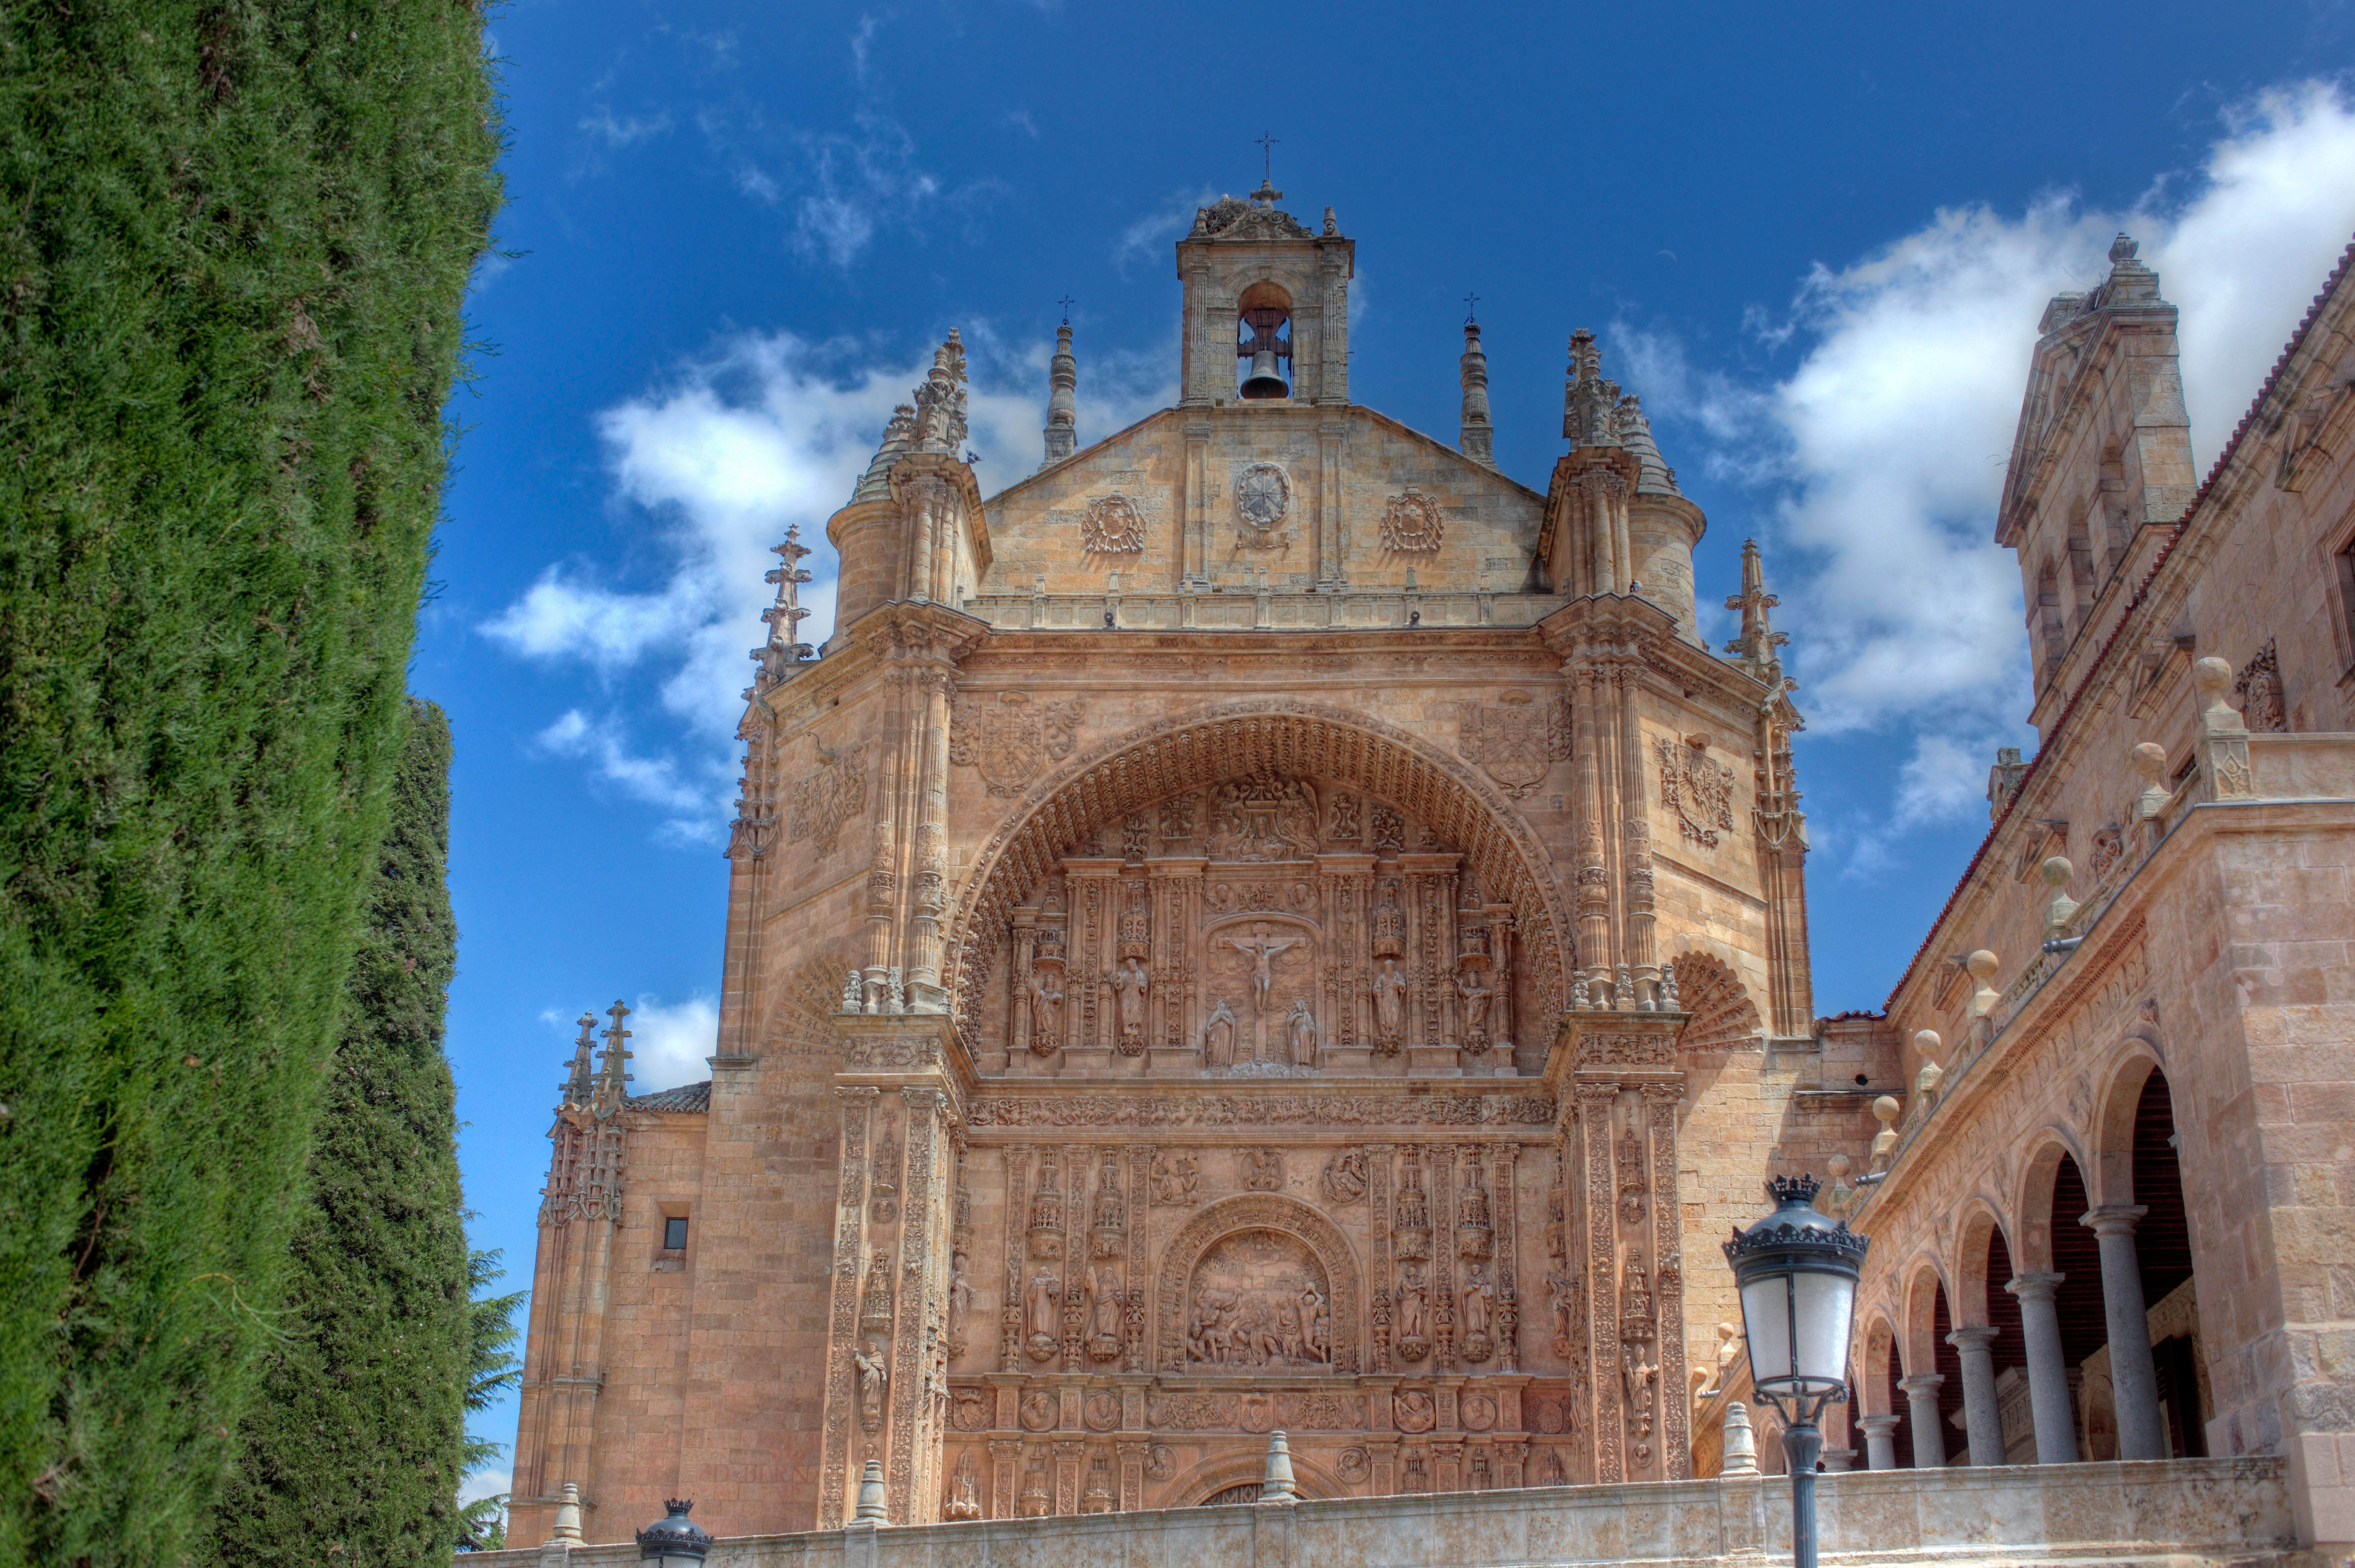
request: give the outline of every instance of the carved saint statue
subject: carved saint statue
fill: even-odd
[[[1459,1294],[1459,1327],[1466,1337],[1476,1333],[1486,1335],[1489,1331],[1491,1288],[1478,1262],[1469,1264],[1467,1280]]]
[[[1298,1298],[1298,1318],[1304,1330],[1308,1359],[1320,1361],[1329,1360],[1330,1326],[1325,1300],[1312,1279],[1304,1283]]]
[[[1222,1068],[1232,1065],[1237,1021],[1225,998],[1220,998],[1205,1022],[1202,1033],[1203,1064],[1206,1068]]]
[[[1553,1328],[1553,1337],[1557,1354],[1567,1355],[1571,1349],[1576,1307],[1577,1287],[1558,1270],[1547,1278]]]
[[[1392,958],[1383,957],[1380,969],[1372,980],[1378,1032],[1382,1040],[1395,1042],[1403,1035],[1405,1009],[1404,995],[1408,982]]]
[[[1272,981],[1271,961],[1273,957],[1301,943],[1302,938],[1276,939],[1269,937],[1267,924],[1261,922],[1253,925],[1252,937],[1245,938],[1221,938],[1223,945],[1232,948],[1252,959],[1255,1011],[1264,1013]]]
[[[1458,975],[1458,989],[1463,1001],[1463,1034],[1467,1041],[1486,1042],[1487,1035],[1487,1019],[1493,993],[1490,988],[1482,983],[1481,970],[1466,969]]]
[[[949,1298],[947,1333],[952,1347],[964,1341],[964,1328],[974,1294],[968,1273],[969,1260],[966,1253],[960,1248],[954,1254],[948,1295]]]
[[[1288,1022],[1289,1040],[1292,1063],[1297,1066],[1315,1066],[1317,1048],[1317,1027],[1307,999],[1295,999]]]
[[[1033,1337],[1055,1338],[1060,1334],[1060,1316],[1058,1283],[1053,1276],[1042,1268],[1035,1275],[1027,1293],[1025,1327],[1027,1333]]]
[[[1042,1055],[1051,1054],[1060,1044],[1060,1011],[1065,996],[1057,972],[1051,969],[1035,971],[1031,979],[1029,1001],[1032,1025],[1030,1045],[1034,1053]]]
[[[1124,1297],[1119,1271],[1109,1266],[1102,1266],[1093,1271],[1091,1278],[1089,1317],[1091,1337],[1118,1341],[1122,1337]]]
[[[862,1419],[870,1430],[880,1418],[883,1394],[888,1376],[881,1351],[863,1345],[853,1353]]]
[[[1107,980],[1117,994],[1117,1013],[1120,1033],[1124,1040],[1142,1044],[1146,1033],[1146,1000],[1149,980],[1147,970],[1139,959],[1132,956],[1112,971]]]
[[[1426,1293],[1420,1271],[1410,1264],[1402,1273],[1398,1298],[1397,1330],[1401,1339],[1426,1337],[1425,1320]]]

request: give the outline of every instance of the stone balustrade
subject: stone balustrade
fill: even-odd
[[[1111,590],[1102,595],[986,593],[964,600],[960,609],[1000,630],[1103,630],[1109,623],[1120,630],[1392,630],[1411,627],[1530,627],[1568,601],[1555,596],[1474,592],[1259,592],[1244,584],[1214,591],[1182,594],[1131,593]]]
[[[1781,1477],[1742,1477],[1697,1481],[1514,1489],[1188,1509],[720,1539],[709,1554],[709,1568],[1544,1568],[1570,1564],[1788,1559],[1790,1487]],[[1853,1472],[1821,1476],[1817,1493],[1824,1563],[2154,1561],[2251,1563],[2292,1551],[2295,1539],[2285,1459],[2265,1457]],[[639,1561],[634,1544],[484,1552],[468,1560],[479,1568],[621,1568]]]

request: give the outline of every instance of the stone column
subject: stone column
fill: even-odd
[[[1970,1464],[1977,1467],[2001,1465],[2004,1461],[2004,1446],[1992,1360],[1992,1343],[1999,1331],[1991,1327],[1970,1327],[1955,1330],[1945,1339],[1958,1351]]]
[[[1893,1414],[1861,1416],[1856,1424],[1866,1435],[1868,1468],[1877,1471],[1896,1469],[1894,1438],[1893,1435],[1900,1419]]]
[[[2147,1210],[2145,1206],[2111,1204],[2098,1207],[2083,1216],[2081,1223],[2095,1232],[2098,1241],[2104,1298],[2121,1459],[2165,1459],[2169,1452],[2159,1404],[2134,1230]]]
[[[1901,1379],[1898,1385],[1907,1393],[1914,1467],[1945,1467],[1946,1458],[1943,1425],[1938,1406],[1939,1391],[1945,1380],[1941,1373],[1917,1373]]]
[[[2073,1413],[2062,1347],[2054,1295],[2065,1277],[2059,1273],[2019,1274],[2004,1287],[2019,1300],[2039,1464],[2062,1464],[2077,1462]]]

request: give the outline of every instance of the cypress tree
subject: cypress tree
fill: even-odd
[[[228,1472],[261,1349],[291,1332],[280,1305],[300,1177],[400,751],[404,675],[447,457],[443,408],[462,358],[461,299],[496,203],[497,125],[478,11],[465,0],[78,0],[0,5],[0,1563],[179,1563]]]
[[[446,881],[450,736],[446,717],[436,705],[415,700],[363,936],[351,972],[342,1034],[327,1067],[279,1336],[263,1351],[261,1389],[240,1434],[243,1451],[217,1509],[213,1556],[223,1564],[400,1568],[447,1562],[458,1533],[456,1490],[467,1448],[464,1427],[474,1360],[472,1269],[461,1216],[454,1086],[442,1050],[443,1003],[456,953]]]

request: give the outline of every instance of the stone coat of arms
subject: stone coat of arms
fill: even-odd
[[[1518,799],[1542,783],[1552,763],[1569,757],[1571,730],[1559,702],[1540,703],[1525,691],[1508,691],[1494,704],[1476,702],[1465,704],[1459,734],[1459,749],[1465,758],[1479,765],[1510,797]]]
[[[950,744],[951,763],[977,768],[992,797],[1012,796],[1035,779],[1049,760],[1061,761],[1074,750],[1082,705],[1079,699],[1034,703],[1026,693],[1008,691],[987,696],[959,697],[953,714]]]

